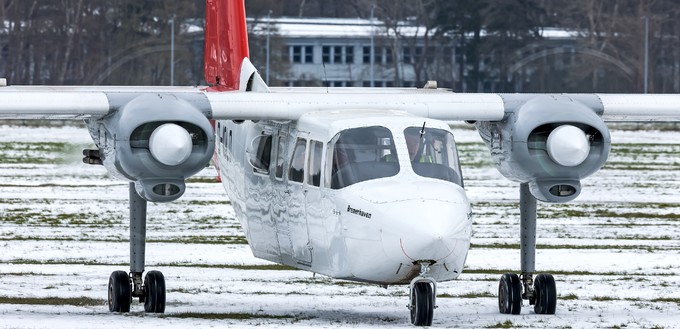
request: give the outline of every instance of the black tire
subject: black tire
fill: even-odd
[[[153,313],[164,313],[166,301],[166,290],[164,277],[162,273],[158,271],[148,271],[144,279],[144,308],[146,312]]]
[[[534,280],[534,310],[536,314],[555,314],[557,299],[556,286],[555,281],[553,276],[549,274],[538,274]]]
[[[128,274],[124,271],[114,271],[110,276],[108,286],[108,304],[110,312],[130,312],[131,296],[131,286]]]
[[[433,320],[434,306],[434,299],[432,287],[428,282],[419,282],[414,285],[414,288],[411,294],[411,323],[416,326],[431,326]]]
[[[522,284],[517,275],[513,273],[506,273],[500,279],[498,296],[499,312],[505,314],[514,314],[516,315],[521,313],[522,301]]]

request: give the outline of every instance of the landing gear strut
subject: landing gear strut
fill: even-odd
[[[555,280],[551,274],[538,274],[534,280],[536,243],[536,199],[531,193],[527,183],[521,183],[520,188],[520,232],[521,272],[519,276],[513,273],[507,273],[502,276],[499,286],[498,304],[500,312],[506,314],[520,314],[523,299],[529,300],[529,304],[534,306],[535,314],[554,314],[557,300]]]
[[[132,298],[139,298],[140,303],[144,303],[145,312],[156,313],[164,313],[166,297],[165,279],[162,273],[158,271],[149,271],[142,281],[142,275],[144,272],[145,256],[146,219],[147,202],[138,195],[135,189],[134,183],[130,183],[129,189],[130,217],[130,275],[124,271],[114,271],[109,278],[108,291],[108,303],[110,312],[129,312]]]
[[[428,262],[420,262],[421,268],[420,275],[412,280],[410,284],[410,303],[408,307],[410,310],[411,323],[416,326],[431,326],[433,319],[433,314],[436,307],[436,288],[438,283],[428,275],[430,263]]]

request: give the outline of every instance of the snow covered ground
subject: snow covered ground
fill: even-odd
[[[365,284],[335,280],[281,267],[252,257],[220,185],[210,182],[215,170],[208,168],[189,183],[185,196],[174,204],[149,204],[147,268],[164,272],[169,296],[165,315],[144,314],[143,307],[134,301],[131,314],[110,314],[106,305],[108,275],[113,271],[128,269],[127,184],[111,179],[102,167],[81,165],[79,152],[91,142],[85,128],[33,128],[0,126],[0,328],[245,327],[258,325],[266,327],[409,327],[406,287],[396,286],[385,289]],[[468,193],[474,204],[475,226],[466,271],[458,281],[441,283],[433,327],[499,328],[504,327],[541,328],[680,328],[680,132],[641,131],[612,131],[614,146],[608,163],[602,171],[582,182],[584,192],[574,203],[557,205],[539,204],[537,269],[556,275],[559,298],[555,316],[536,316],[526,302],[520,316],[499,315],[495,297],[501,272],[519,269],[517,185],[505,180],[492,166],[487,152],[474,131],[456,128]]]

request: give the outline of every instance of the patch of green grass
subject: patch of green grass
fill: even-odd
[[[618,298],[609,296],[594,296],[592,299],[592,300],[597,301],[614,301],[619,300]]]
[[[634,273],[616,272],[611,271],[609,272],[603,272],[581,271],[550,270],[546,269],[540,273],[549,273],[556,276],[559,275],[587,275],[610,276],[628,276]],[[462,274],[478,274],[501,275],[507,273],[515,273],[515,270],[503,269],[464,269]],[[677,275],[674,273],[655,273],[654,276],[672,276]]]
[[[206,268],[228,269],[247,270],[269,270],[284,271],[297,270],[297,269],[289,266],[277,264],[255,265],[216,264],[202,264],[180,263],[160,263],[156,264],[148,264],[148,266],[161,267],[183,267]],[[3,263],[11,264],[32,265],[85,265],[108,266],[130,266],[126,263],[106,263],[94,260],[76,259],[57,259],[43,260],[21,259],[14,259]]]
[[[158,317],[165,318],[197,319],[218,320],[238,320],[261,319],[291,319],[300,320],[296,316],[288,315],[255,314],[251,313],[211,313],[189,312],[182,312],[184,313],[165,314]]]
[[[190,177],[185,180],[186,183],[218,183],[217,178],[218,177]]]
[[[289,266],[277,264],[257,265],[245,265],[223,264],[197,264],[175,263],[166,263],[164,264],[158,264],[153,266],[164,267],[185,267],[208,268],[233,269],[244,270],[270,270],[283,271],[296,270],[298,269]]]
[[[676,250],[680,248],[676,247],[667,247],[659,248],[641,245],[557,245],[537,244],[537,249],[549,250],[550,249],[596,250],[607,250],[611,249],[620,250],[642,250],[652,252],[656,249],[672,250]],[[520,250],[520,244],[494,243],[492,244],[471,244],[470,249],[507,249]]]
[[[190,200],[186,202],[188,205],[197,206],[221,205],[230,205],[232,201],[226,200]]]
[[[438,296],[436,297],[443,298],[459,298],[464,299],[485,298],[494,298],[497,296],[493,294],[488,292],[471,292],[467,293],[458,295],[454,295],[443,293],[445,294],[438,294]]]
[[[558,297],[559,300],[578,300],[579,298],[576,294],[572,293]]]
[[[506,320],[504,323],[499,322],[493,325],[486,326],[485,328],[516,328],[516,326],[510,320]]]
[[[44,164],[67,163],[73,161],[76,156],[83,148],[93,148],[92,144],[76,144],[61,142],[0,142],[0,162],[6,164]]]
[[[33,272],[9,272],[5,273],[0,273],[0,277],[3,276],[56,276],[56,274],[39,273]]]
[[[248,242],[244,236],[181,236],[183,237],[171,238],[153,238],[147,239],[147,242],[152,243],[171,243],[194,244],[247,244]]]
[[[653,302],[661,302],[674,303],[678,304],[679,307],[680,305],[680,298],[657,298],[650,300]]]
[[[95,299],[87,297],[62,298],[56,297],[10,297],[0,296],[0,304],[9,304],[32,305],[60,305],[83,306],[98,306],[105,305],[106,301],[103,299]]]
[[[106,263],[93,260],[77,259],[54,259],[42,260],[26,259],[21,258],[17,259],[13,259],[2,263],[10,264],[29,265],[71,265],[104,266],[129,266],[129,264],[123,263],[118,263],[114,264],[110,263]]]

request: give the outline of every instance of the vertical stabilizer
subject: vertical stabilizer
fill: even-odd
[[[240,77],[243,59],[249,57],[247,31],[244,0],[206,0],[206,12],[204,58],[204,73],[207,84],[214,86],[210,89],[219,91],[236,90],[240,88]]]

